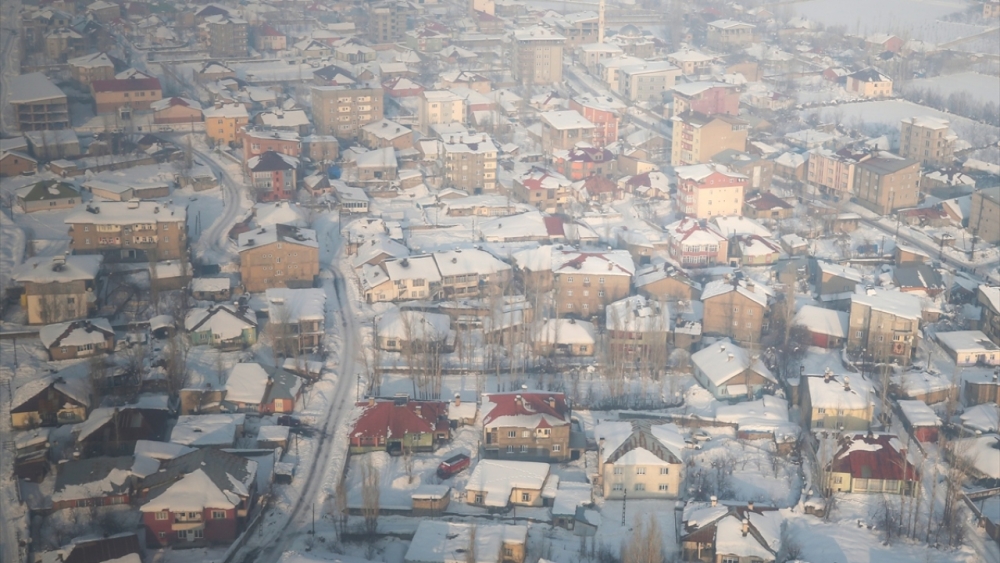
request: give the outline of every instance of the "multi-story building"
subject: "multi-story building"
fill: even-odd
[[[901,122],[900,145],[900,154],[904,157],[920,161],[926,165],[945,167],[951,167],[954,163],[954,147],[958,137],[951,131],[949,122],[944,119],[926,116],[905,118]]]
[[[475,72],[463,70],[444,72],[440,76],[440,84],[443,89],[460,88],[466,88],[487,96],[492,90],[490,79],[482,75]]]
[[[832,193],[845,200],[853,193],[855,184],[854,180],[857,164],[872,157],[872,152],[855,152],[847,148],[836,151],[820,147],[809,151],[806,177],[809,183],[817,187],[822,193]]]
[[[596,175],[608,180],[613,177],[617,168],[617,161],[611,151],[605,148],[583,147],[575,147],[568,150],[557,149],[552,151],[552,164],[556,171],[573,181],[582,180]]]
[[[496,191],[497,182],[497,147],[488,135],[482,133],[475,135],[447,136],[442,145],[445,167],[444,181],[445,186],[461,189],[473,194]]]
[[[419,95],[418,118],[418,130],[426,136],[431,134],[431,126],[435,125],[456,123],[465,124],[466,112],[465,99],[451,91],[443,90],[426,90]]]
[[[699,75],[710,71],[711,65],[715,58],[714,56],[704,54],[692,49],[686,48],[681,50],[667,55],[667,60],[681,69],[682,74],[686,76],[691,75]]]
[[[732,278],[712,281],[705,285],[701,297],[704,309],[703,322],[703,334],[731,337],[739,345],[750,348],[759,347],[761,340],[761,336],[768,324],[769,305],[773,297],[773,290],[749,279]]]
[[[186,208],[154,201],[133,201],[124,202],[103,202],[79,207],[68,215],[64,222],[69,225],[70,247],[75,254],[100,254],[108,262],[151,262],[187,258]]]
[[[52,31],[45,35],[45,53],[48,57],[61,62],[85,53],[85,40],[83,36],[72,28],[60,28]]]
[[[871,211],[885,215],[899,209],[914,207],[919,203],[921,167],[919,162],[882,152],[877,156],[865,160],[857,164],[855,175],[854,192],[860,204]]]
[[[282,224],[276,225],[239,234],[238,247],[240,255],[240,269],[242,284],[247,292],[260,292],[272,288],[311,288],[319,271],[318,245],[315,231]]]
[[[265,24],[255,30],[254,35],[254,46],[259,51],[280,51],[287,48],[287,37],[270,24]]]
[[[518,199],[534,206],[543,211],[560,209],[570,198],[569,189],[572,182],[564,176],[555,172],[539,168],[534,168],[523,176],[516,178],[513,183],[513,192]]]
[[[640,65],[628,66],[620,68],[619,91],[624,98],[633,103],[645,102],[662,103],[666,92],[673,88],[677,79],[681,74],[681,70],[668,61],[651,61]]]
[[[94,99],[95,110],[97,114],[118,113],[122,114],[137,110],[148,110],[153,103],[162,99],[162,89],[158,78],[135,75],[123,79],[96,80],[91,83],[91,92]]]
[[[239,103],[226,104],[216,103],[214,107],[204,110],[205,128],[206,134],[213,142],[231,144],[241,139],[242,133],[249,120],[249,115],[244,105]]]
[[[698,164],[686,166],[678,166],[675,170],[678,178],[677,191],[677,208],[687,216],[699,219],[705,219],[721,215],[725,216],[742,215],[742,211],[747,180],[745,175],[734,172],[725,166],[716,164]]]
[[[620,93],[620,71],[623,67],[642,65],[646,60],[633,56],[623,56],[603,58],[597,64],[602,81],[607,84],[609,89],[614,92]]]
[[[400,42],[404,40],[408,25],[408,18],[411,14],[410,4],[403,2],[380,2],[370,4],[367,11],[368,18],[367,35],[369,41],[376,44]]]
[[[759,155],[727,149],[715,155],[711,160],[714,164],[723,165],[733,172],[741,174],[747,177],[745,190],[769,192],[774,174],[774,162]]]
[[[671,150],[671,164],[675,166],[709,162],[712,157],[726,149],[731,149],[742,152],[746,150],[748,131],[748,123],[735,117],[720,114],[709,116],[695,112],[687,112],[670,118],[673,123]]]
[[[552,269],[557,311],[559,315],[586,317],[603,315],[605,308],[608,304],[623,298],[630,293],[631,280],[635,270],[633,259],[627,251],[617,250],[602,252],[576,252],[567,250],[552,254]]]
[[[413,148],[413,133],[411,129],[394,121],[385,119],[362,126],[361,137],[361,144],[372,150],[389,147],[399,150]]]
[[[69,114],[67,97],[64,92],[42,73],[31,73],[18,76],[16,80],[11,81],[7,102],[11,105],[20,131],[58,130],[69,128]]]
[[[983,284],[978,287],[976,292],[977,302],[982,307],[982,319],[980,323],[980,330],[990,338],[995,344],[1000,344],[1000,286],[992,286]]]
[[[577,112],[594,125],[590,142],[596,147],[603,147],[618,140],[618,131],[621,116],[626,108],[624,104],[609,96],[598,96],[586,94],[570,99],[569,104],[569,109]]]
[[[231,15],[218,14],[205,19],[208,30],[209,52],[212,57],[246,57],[249,52],[249,26],[247,21]]]
[[[555,30],[566,38],[565,44],[572,47],[597,42],[599,37],[599,17],[597,13],[593,11],[580,11],[582,12],[571,13],[555,20],[554,24]]]
[[[861,70],[847,76],[846,83],[846,90],[865,98],[871,98],[888,97],[892,96],[893,90],[893,84],[891,79],[874,68]]]
[[[671,328],[671,315],[668,303],[651,300],[642,295],[633,295],[609,304],[605,310],[605,321],[608,340],[608,354],[610,362],[621,365],[635,365],[638,361],[662,364],[666,359],[668,338]]]
[[[265,298],[268,308],[268,330],[272,337],[272,346],[279,354],[295,357],[302,353],[317,353],[321,351],[325,329],[325,306],[326,294],[324,290],[315,288],[292,289],[279,287],[266,289]]]
[[[800,409],[803,425],[810,429],[827,429],[849,431],[861,431],[868,430],[873,422],[874,408],[874,391],[870,383],[861,376],[837,375],[828,368],[824,374],[806,374],[799,383]]]
[[[441,276],[441,287],[446,299],[460,299],[469,298],[488,293],[491,288],[499,293],[512,278],[512,267],[485,251],[476,249],[465,249],[439,252],[434,254],[434,261]]]
[[[297,172],[299,160],[294,157],[268,150],[257,156],[253,156],[247,160],[246,167],[257,201],[264,202],[293,199],[297,185]]]
[[[717,82],[693,82],[691,83],[677,85],[672,88],[673,100],[673,115],[679,115],[689,112],[695,112],[706,116],[721,114],[736,116],[739,112],[740,92],[736,86]]]
[[[593,432],[598,442],[598,472],[596,485],[603,489],[603,498],[610,500],[627,498],[638,499],[666,499],[680,497],[684,466],[683,457],[684,439],[672,425],[652,424],[648,421],[606,421],[597,425]]]
[[[296,158],[300,157],[302,150],[302,143],[298,134],[294,132],[253,128],[246,128],[242,134],[244,166],[251,158],[262,155],[266,152],[271,151]]]
[[[109,23],[116,19],[121,17],[121,9],[120,5],[102,0],[99,0],[88,5],[85,12],[95,20],[102,23]]]
[[[481,407],[484,437],[483,446],[487,458],[532,460],[562,462],[571,459],[571,410],[564,394],[522,390],[517,392],[487,394]]]
[[[555,149],[569,150],[575,147],[577,143],[584,142],[589,144],[593,136],[596,126],[577,111],[573,110],[546,111],[540,114],[542,129],[542,146],[544,151],[548,153]]]
[[[436,299],[441,291],[441,276],[433,255],[421,255],[385,260],[380,265],[366,265],[362,268],[361,283],[367,303],[421,299]]]
[[[977,237],[986,244],[1000,244],[1000,187],[990,187],[973,192],[971,199],[968,229],[972,235]]]
[[[95,280],[99,272],[103,259],[100,255],[70,255],[68,256],[36,257],[29,258],[11,271],[11,280],[23,288],[21,303],[27,314],[28,324],[49,324],[83,318],[95,312],[97,304],[95,289]]]
[[[349,86],[313,86],[311,89],[313,117],[318,134],[333,135],[342,139],[353,139],[358,137],[363,126],[383,119],[383,89],[376,83],[359,83]]]
[[[736,47],[747,46],[753,42],[755,26],[747,23],[728,19],[720,19],[708,23],[706,37],[708,46],[715,49],[724,49],[732,47]]]
[[[850,323],[847,343],[849,352],[866,355],[876,361],[896,360],[908,364],[916,350],[920,334],[920,323],[922,316],[922,310],[919,298],[911,294],[880,289],[869,289],[851,294]]]
[[[84,86],[89,86],[93,81],[100,80],[109,80],[114,78],[115,72],[114,64],[104,51],[74,58],[66,61],[70,68],[73,80]]]
[[[728,255],[728,239],[704,222],[689,218],[684,218],[665,227],[665,231],[668,236],[668,251],[671,257],[683,267],[695,268],[708,267],[727,263]]]
[[[566,39],[561,35],[540,26],[534,26],[513,31],[513,47],[511,72],[515,80],[524,85],[551,85],[562,81],[563,50]]]

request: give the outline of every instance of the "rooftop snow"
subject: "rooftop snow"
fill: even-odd
[[[7,103],[14,104],[28,103],[56,98],[66,98],[65,93],[41,72],[18,75],[16,80],[12,80],[9,85],[10,90],[8,96]]]
[[[470,475],[465,489],[485,493],[484,505],[494,507],[504,507],[508,505],[513,489],[542,490],[549,473],[550,467],[547,463],[482,459],[476,466]]]
[[[794,317],[793,324],[803,326],[812,333],[826,335],[841,338],[847,338],[849,323],[849,313],[809,305],[803,305]]]
[[[522,525],[492,524],[478,524],[474,527],[468,524],[422,519],[415,533],[404,558],[404,563],[496,563],[504,543],[515,544],[526,544],[528,528]],[[469,552],[473,529],[475,529],[475,548]]]
[[[238,425],[242,425],[246,416],[242,414],[207,414],[205,415],[183,415],[178,418],[177,422],[170,435],[170,442],[194,447],[215,446],[230,447],[234,444]]]
[[[11,272],[12,281],[20,283],[47,283],[54,282],[67,283],[79,280],[92,280],[97,276],[104,258],[100,255],[70,255],[68,256],[37,256],[26,259],[24,263],[14,268]]]
[[[920,299],[912,294],[875,288],[867,289],[859,287],[857,292],[851,295],[852,302],[866,305],[872,309],[892,314],[898,317],[913,319],[920,319],[922,315],[922,308]]]
[[[750,369],[770,381],[778,382],[757,355],[752,356],[749,351],[723,338],[723,340],[705,348],[691,355],[691,363],[709,379],[715,386],[720,386],[745,370]]]
[[[295,289],[283,288],[270,288],[265,291],[265,299],[267,303],[269,320],[273,323],[296,323],[308,320],[318,320],[322,321],[325,317],[326,292],[322,289],[312,288]]]

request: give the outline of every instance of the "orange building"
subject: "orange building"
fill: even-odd
[[[162,91],[159,79],[135,75],[125,79],[96,80],[91,83],[91,89],[97,114],[112,113],[125,109],[138,110],[148,110],[153,103],[162,99]]]

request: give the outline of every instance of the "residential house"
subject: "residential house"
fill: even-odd
[[[54,488],[51,497],[53,510],[69,508],[98,507],[129,504],[133,488],[134,479],[130,469],[134,462],[132,456],[110,457],[103,456],[87,459],[72,459],[57,465]]]
[[[869,151],[856,152],[847,147],[836,151],[823,147],[817,147],[808,152],[808,158],[807,181],[818,188],[822,193],[833,193],[836,197],[845,199],[853,195],[855,187],[855,176],[858,163],[865,161],[874,155]]]
[[[663,102],[665,94],[674,87],[676,79],[681,75],[681,70],[668,61],[649,61],[639,65],[622,66],[619,70],[619,92],[627,100],[632,103],[650,103],[659,104]]]
[[[686,443],[678,428],[672,424],[653,424],[649,421],[605,421],[595,426],[594,435],[598,443],[598,472],[596,483],[602,490],[604,499],[615,500],[626,498],[635,499],[680,498],[684,472],[683,452]]]
[[[243,128],[249,123],[249,115],[244,105],[239,103],[217,103],[212,107],[204,110],[205,128],[206,135],[214,143],[232,144],[238,142],[241,138]]]
[[[339,204],[341,210],[346,212],[367,215],[370,201],[367,193],[361,188],[350,186],[343,182],[338,180],[333,180],[330,184],[333,196]]]
[[[744,202],[742,215],[756,219],[787,219],[793,216],[794,208],[791,204],[769,192],[757,192],[746,197]]]
[[[79,139],[73,130],[68,129],[37,131],[27,131],[23,133],[29,149],[30,155],[39,161],[51,161],[48,168],[54,173],[65,177],[70,174],[62,172],[63,166],[71,167],[75,166],[72,162],[68,162],[64,159],[71,159],[82,155]]]
[[[851,295],[850,322],[850,332],[848,336],[848,351],[854,354],[865,354],[875,361],[895,360],[907,365],[915,353],[920,335],[920,322],[922,318],[922,307],[918,297],[903,292],[867,288]]]
[[[240,255],[240,269],[242,284],[246,291],[253,293],[276,287],[303,288],[312,287],[319,272],[318,244],[315,231],[282,224],[277,224],[272,227],[265,227],[239,234],[237,243]]]
[[[441,89],[448,90],[458,87],[462,87],[467,88],[484,95],[488,94],[492,90],[490,79],[482,75],[475,72],[463,70],[444,72],[440,76]]]
[[[236,363],[229,371],[225,379],[224,394],[221,410],[229,412],[239,412],[258,413],[262,415],[289,413],[295,411],[295,405],[301,395],[301,378],[281,368],[267,367],[260,363]]]
[[[824,469],[825,487],[829,494],[838,492],[916,496],[920,493],[920,472],[909,460],[906,449],[898,437],[892,434],[867,432],[867,434],[858,432],[841,437],[838,450],[833,455],[833,459]]]
[[[405,397],[386,400],[370,397],[368,401],[357,404],[361,411],[349,433],[350,453],[356,454],[374,451],[388,451],[392,456],[417,451],[432,451],[438,446],[450,440],[451,432],[447,415],[448,403],[437,401],[409,400]]]
[[[768,324],[769,306],[775,293],[769,288],[745,278],[735,277],[731,279],[714,280],[705,285],[701,295],[704,311],[703,329],[705,334],[713,334],[725,336],[735,339],[738,344],[750,347],[760,346],[762,334]]]
[[[596,147],[603,147],[618,140],[618,131],[620,119],[625,110],[625,105],[611,97],[603,96],[597,96],[586,94],[570,99],[569,104],[569,110],[576,111],[595,126],[591,134],[591,143]]]
[[[775,264],[783,255],[783,250],[780,244],[762,236],[754,234],[740,235],[734,237],[735,244],[729,246],[732,252],[731,261],[746,266]]]
[[[73,208],[80,202],[80,194],[71,184],[54,180],[45,180],[20,189],[16,191],[18,204],[25,213],[29,213],[46,210],[53,210]]]
[[[83,422],[86,418],[91,402],[91,387],[88,379],[80,368],[68,368],[60,372],[40,376],[29,381],[14,390],[10,406],[11,425],[14,429],[23,430],[41,426],[55,426]]]
[[[431,353],[443,353],[454,346],[454,334],[451,328],[451,320],[449,315],[411,310],[401,310],[397,307],[393,307],[375,319],[375,345],[378,349],[394,352],[425,351]]]
[[[136,403],[112,407],[102,407],[94,409],[84,422],[77,424],[73,427],[72,434],[75,442],[74,453],[84,457],[132,455],[139,440],[161,441],[165,439],[168,422],[171,416],[166,395],[141,395]]]
[[[920,190],[921,164],[916,161],[902,158],[883,152],[879,156],[867,159],[859,163],[855,175],[854,192],[857,196],[860,205],[882,215],[887,215],[893,211],[916,206],[919,202]]]
[[[759,155],[728,149],[717,154],[711,158],[711,162],[725,166],[731,171],[742,174],[747,177],[747,189],[766,191],[770,190],[774,171],[774,162]]]
[[[668,251],[671,258],[683,267],[708,267],[721,264],[728,264],[728,239],[703,221],[699,221],[688,217],[672,223],[664,228],[668,237]]]
[[[616,250],[601,252],[576,252],[564,250],[554,254],[552,258],[552,269],[557,313],[561,315],[588,317],[602,314],[606,305],[627,296],[630,292],[631,279],[636,267],[628,251]]]
[[[86,317],[96,310],[95,281],[104,258],[99,255],[69,255],[67,256],[39,256],[29,258],[11,270],[9,279],[22,287],[21,304],[27,313],[28,324],[49,324]]]
[[[220,14],[204,18],[208,33],[209,53],[211,57],[218,58],[247,57],[249,50],[249,25],[247,21],[229,14]]]
[[[413,131],[407,127],[387,119],[370,123],[361,128],[361,143],[369,149],[374,150],[389,147],[399,150],[405,150],[413,147]]]
[[[11,83],[7,102],[12,108],[18,130],[22,132],[66,129],[70,127],[67,95],[41,72],[21,75]]]
[[[807,331],[812,346],[830,349],[840,349],[846,341],[849,328],[849,313],[810,305],[803,305],[797,312],[792,322],[794,326],[801,326]]]
[[[513,193],[519,200],[532,205],[543,211],[554,211],[561,208],[569,199],[569,188],[572,182],[562,174],[541,168],[533,168],[522,176],[515,178],[513,184]]]
[[[980,284],[976,291],[976,303],[981,307],[982,313],[980,328],[994,343],[1000,345],[1000,286],[995,286]]]
[[[774,563],[782,546],[782,517],[774,508],[757,506],[752,501],[736,506],[720,504],[713,496],[710,503],[689,502],[684,508],[682,530],[679,540],[684,561],[711,563]]]
[[[921,400],[898,400],[897,404],[902,415],[902,421],[906,428],[919,443],[937,443],[941,421],[933,409]]]
[[[542,143],[543,151],[550,152],[555,149],[569,150],[575,147],[579,142],[590,143],[597,128],[594,124],[574,109],[542,112],[539,116],[542,124]]]
[[[153,112],[153,122],[158,125],[192,124],[204,122],[204,115],[200,104],[196,101],[187,98],[177,97],[175,96],[162,99],[150,104],[150,108]]]
[[[733,171],[725,166],[717,164],[696,164],[687,166],[679,166],[675,168],[678,179],[677,196],[678,202],[677,206],[686,216],[698,219],[706,219],[718,215],[741,215],[744,201],[744,194],[748,180],[747,176]]]
[[[872,68],[867,68],[848,75],[846,78],[846,85],[845,89],[850,93],[856,94],[864,98],[870,98],[891,97],[893,94],[893,81],[887,76],[876,69]]]
[[[367,303],[390,301],[420,299],[433,299],[441,290],[441,276],[433,256],[429,255],[422,255],[386,260],[379,265],[365,265],[362,270],[361,279]]]
[[[893,270],[892,276],[893,282],[901,292],[916,292],[925,294],[931,297],[937,296],[945,290],[945,284],[940,273],[929,264],[918,263],[914,264],[896,266]]]
[[[43,346],[47,350],[50,360],[57,361],[87,357],[101,353],[112,353],[115,348],[115,334],[109,322],[103,318],[79,320],[46,325],[39,330],[39,338]]]
[[[578,458],[580,450],[571,450],[571,410],[564,394],[523,390],[519,392],[496,393],[486,394],[481,408],[484,437],[483,446],[487,458],[550,461],[565,461]]]
[[[391,146],[361,153],[356,157],[355,164],[357,181],[373,185],[372,188],[384,187],[388,185],[390,181],[397,179],[399,165],[395,151]]]
[[[190,310],[184,320],[184,325],[192,344],[197,345],[209,345],[224,349],[238,349],[245,348],[255,343],[257,339],[257,322],[253,311],[243,306],[232,306],[228,304],[211,305],[207,308],[197,308]]]
[[[512,267],[485,251],[477,249],[461,249],[434,253],[434,261],[440,274],[441,285],[445,298],[468,298],[501,291],[512,279]]]
[[[475,554],[475,563],[524,563],[528,533],[528,528],[524,525],[502,524],[469,524],[428,519],[422,519],[414,533],[414,541],[410,542],[403,561],[407,563],[451,563],[464,562],[470,558],[470,552]]]
[[[113,62],[106,52],[102,51],[96,53],[92,53],[67,60],[67,64],[70,68],[72,79],[85,87],[89,86],[93,81],[113,79],[115,74],[115,67]]]
[[[639,362],[661,365],[666,361],[667,345],[671,329],[671,315],[668,303],[649,300],[641,294],[627,297],[608,305],[605,311],[605,319],[609,360],[613,363],[635,365]]]
[[[271,333],[273,350],[279,355],[296,357],[303,353],[317,353],[321,351],[325,329],[325,305],[326,293],[321,289],[309,288],[305,289],[267,288],[265,294],[268,310],[268,329]]]
[[[297,158],[272,151],[267,151],[259,156],[250,157],[247,161],[247,166],[251,182],[251,186],[254,190],[257,201],[275,201],[293,199],[297,184],[297,170],[300,162]]]
[[[496,191],[497,181],[497,148],[492,139],[485,133],[475,135],[447,136],[442,146],[444,161],[444,186],[461,189],[473,194]]]
[[[435,125],[456,123],[464,124],[466,116],[465,98],[453,92],[445,90],[425,90],[419,95],[418,116],[418,128],[421,133],[426,136],[431,134],[431,126]]]
[[[722,114],[736,116],[739,112],[740,91],[738,87],[734,85],[720,82],[702,81],[676,85],[672,90],[673,100],[673,115],[680,115],[691,112],[707,116]]]
[[[613,153],[608,149],[585,146],[576,146],[567,150],[559,149],[553,149],[551,159],[553,167],[556,171],[571,180],[577,181],[596,176],[608,180],[614,177],[618,162]]]
[[[671,164],[675,166],[689,165],[709,162],[712,157],[727,149],[745,152],[749,127],[748,122],[732,116],[717,114],[709,116],[693,111],[675,115],[670,119],[673,123],[671,147]]]
[[[254,30],[253,36],[254,38],[254,48],[258,51],[282,51],[287,48],[287,36],[279,31],[273,26],[269,24],[264,24]]]
[[[536,355],[544,357],[552,357],[557,355],[574,356],[594,356],[597,334],[594,325],[587,321],[580,321],[570,318],[568,319],[550,319],[541,321],[532,338],[533,351]]]
[[[94,99],[95,109],[96,114],[117,113],[122,116],[131,115],[131,111],[150,109],[152,104],[162,99],[162,89],[158,78],[136,74],[124,79],[94,80],[90,85],[91,93]]]
[[[231,292],[231,279],[224,277],[213,278],[205,277],[195,277],[191,283],[191,293],[193,298],[200,301],[213,301],[217,302],[230,300]]]
[[[989,339],[981,330],[964,330],[959,331],[936,332],[935,337],[938,342],[958,366],[965,366],[980,365],[995,366],[1000,365],[1000,347]]]
[[[656,170],[652,170],[624,178],[618,181],[620,184],[624,184],[625,191],[641,197],[652,199],[667,199],[671,190],[671,183],[666,174]]]
[[[828,368],[823,375],[805,374],[799,384],[799,393],[804,427],[811,429],[826,429],[848,431],[865,431],[873,424],[875,394],[871,383],[862,375],[849,376],[835,374]]]
[[[90,538],[75,538],[68,544],[54,550],[42,551],[37,551],[36,555],[42,562],[59,561],[66,563],[90,563],[106,558],[117,559],[124,563],[137,563],[142,562],[140,556],[143,551],[138,535],[133,532],[127,532],[106,537]]]
[[[671,53],[666,56],[666,60],[681,69],[681,72],[684,76],[706,74],[711,69],[711,63],[717,58],[711,55],[704,54],[696,50],[688,48],[685,48],[678,51]]]
[[[24,152],[16,150],[2,150],[0,153],[0,178],[32,174],[38,171],[38,162],[36,159]]]
[[[723,340],[691,355],[691,361],[696,380],[712,394],[716,399],[732,401],[752,400],[761,396],[763,392],[777,387],[777,380],[757,355],[727,340]]]
[[[243,158],[244,167],[249,171],[248,161],[252,158],[261,156],[268,152],[273,152],[282,155],[297,158],[301,156],[303,151],[302,140],[297,132],[271,129],[262,129],[254,127],[247,127],[242,134]]]
[[[467,504],[501,510],[513,506],[540,507],[544,505],[550,492],[554,487],[546,487],[550,472],[550,464],[527,461],[481,459],[475,466],[466,483],[463,495]]]
[[[242,413],[234,414],[220,414],[222,407],[221,401],[225,394],[225,389],[212,390],[207,384],[204,389],[194,389],[195,393],[190,394],[201,399],[200,403],[193,403],[189,394],[192,389],[181,389],[181,412],[194,412],[206,414],[180,415],[171,430],[169,442],[191,448],[217,449],[234,447],[238,438],[242,438],[246,420],[246,415]],[[191,408],[184,408],[189,404]]]
[[[851,297],[855,292],[857,287],[863,280],[862,273],[852,267],[814,259],[809,261],[812,275],[812,282],[816,289],[816,298],[826,306],[838,309],[848,310]]]
[[[702,285],[693,280],[686,272],[667,263],[648,265],[637,270],[634,277],[634,285],[638,294],[657,301],[699,301]]]
[[[186,257],[187,249],[186,207],[154,201],[131,200],[126,202],[102,202],[79,207],[68,215],[63,222],[69,225],[70,247],[75,254],[96,254],[111,262],[126,262],[176,260]]]

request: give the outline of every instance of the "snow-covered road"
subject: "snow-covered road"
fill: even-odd
[[[194,246],[193,253],[193,258],[202,263],[223,264],[233,259],[228,236],[230,230],[252,204],[249,200],[246,190],[232,176],[226,166],[221,165],[209,154],[196,148],[192,148],[193,154],[201,161],[210,167],[219,179],[220,185],[223,192],[223,213],[200,236]]]
[[[18,27],[21,4],[20,0],[5,1],[0,4],[0,64],[2,68],[0,76],[0,132],[7,133],[15,133],[17,129],[16,118],[8,101],[12,81],[20,74],[20,45]]]

